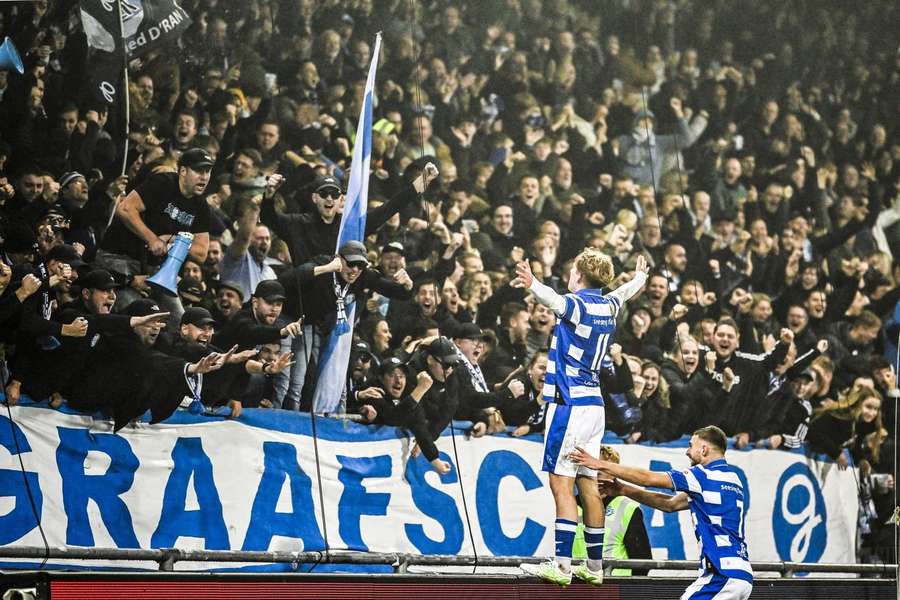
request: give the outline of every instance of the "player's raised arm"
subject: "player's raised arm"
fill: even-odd
[[[520,261],[516,266],[516,278],[510,282],[511,287],[529,289],[540,303],[554,311],[559,316],[563,316],[565,312],[565,299],[551,288],[536,280],[527,261]]]
[[[649,266],[644,255],[639,255],[636,262],[636,266],[633,278],[628,282],[620,286],[615,290],[609,294],[618,299],[621,304],[637,294],[647,281],[649,270]]]

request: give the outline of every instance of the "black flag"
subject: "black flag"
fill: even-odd
[[[83,27],[87,37],[88,44],[92,49],[91,68],[98,99],[113,104],[121,95],[122,75],[126,57],[135,58],[157,47],[176,40],[192,22],[186,11],[180,7],[176,0],[81,0],[80,7]]]
[[[117,0],[82,0],[80,6],[82,23],[91,52],[89,63],[92,89],[97,100],[108,105],[115,105],[121,96],[125,63],[125,53],[117,4]]]

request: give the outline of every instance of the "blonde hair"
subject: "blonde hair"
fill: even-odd
[[[874,430],[863,438],[863,445],[869,450],[871,462],[878,464],[881,446],[887,436],[887,432],[883,426],[882,413],[883,399],[880,393],[873,388],[866,385],[855,385],[850,391],[839,396],[838,401],[814,409],[812,421],[819,419],[827,414],[841,420],[853,422],[853,437],[856,436],[857,423],[865,401],[873,398],[879,400],[880,406],[874,424]]]
[[[883,400],[881,394],[873,388],[866,385],[857,385],[852,388],[846,393],[839,395],[838,400],[816,408],[813,412],[813,421],[821,417],[826,414],[830,414],[835,417],[842,420],[854,420],[861,414],[863,403],[870,398],[878,399],[883,404]]]
[[[575,259],[575,267],[589,285],[589,287],[597,288],[606,287],[612,282],[615,277],[614,266],[611,258],[596,248],[589,247],[584,249]]]
[[[615,224],[621,224],[630,232],[636,231],[638,220],[637,215],[632,211],[625,209],[620,209],[617,213],[615,220]]]
[[[612,447],[607,445],[602,445],[600,451],[600,459],[617,464],[620,463],[620,456],[618,452]]]

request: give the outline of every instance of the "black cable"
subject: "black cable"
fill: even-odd
[[[897,445],[898,437],[897,431],[898,425],[898,399],[894,397],[893,436],[894,434],[893,463],[893,507],[894,511],[892,515],[894,550],[894,563],[896,564],[895,585],[900,585],[900,551],[900,524],[897,519],[898,510],[897,497],[897,484],[898,468],[897,464],[898,456],[898,449]],[[896,386],[896,379],[900,370],[900,333],[899,331],[896,342],[897,348],[894,373]],[[900,598],[900,588],[898,588],[897,596]]]
[[[413,0],[409,0],[410,16],[410,36],[413,49],[414,76],[415,94],[415,105],[418,111],[423,111],[423,106],[421,100],[421,86],[419,69],[420,65],[420,52],[417,46],[415,35],[415,24],[416,20],[415,5]],[[423,158],[425,154],[425,148],[424,133],[420,127],[419,132],[420,144]],[[414,118],[416,115],[416,110],[414,110]]]
[[[323,559],[327,561],[330,559],[330,546],[328,541],[327,524],[322,477],[318,445],[317,426],[317,418],[314,403],[310,405],[310,411],[314,452],[320,509],[322,520],[323,536],[325,547],[325,553],[323,557],[321,553],[319,558],[306,573],[310,573],[322,563]],[[307,375],[311,366],[307,338],[304,324],[301,317],[301,327],[300,331],[301,339],[301,346],[303,353],[302,359],[306,366],[305,375]],[[301,384],[300,394],[298,398],[298,407],[302,399],[304,385]],[[298,287],[298,295],[302,294]],[[314,329],[310,332],[314,335]],[[306,376],[303,383],[305,384]]]
[[[468,509],[465,489],[461,472],[457,448],[455,427],[451,418],[450,426],[452,442],[462,502],[471,544],[475,562],[473,569],[473,575],[477,571],[479,559],[477,549],[475,544],[471,521]],[[410,35],[414,53],[414,81],[416,100],[416,105],[422,110],[421,97],[421,87],[419,71],[419,66],[420,55],[416,48],[415,31],[416,14],[414,0],[409,0],[410,18]],[[419,133],[422,157],[426,155],[424,135],[420,127]],[[425,177],[423,172],[423,184],[425,181]]]
[[[419,116],[417,112],[424,114],[421,98],[421,85],[419,68],[420,55],[420,51],[417,47],[415,35],[415,23],[416,19],[415,6],[413,0],[409,0],[410,18],[410,38],[413,50],[414,76],[414,85],[415,95],[413,117]],[[425,198],[425,190],[424,188],[419,201],[421,212],[426,222],[429,220],[429,212],[427,208],[427,201]],[[421,128],[419,130],[419,139],[422,159],[426,154],[424,134]],[[423,174],[423,184],[425,181]]]
[[[450,423],[451,431],[451,436],[455,461],[456,465],[458,482],[460,489],[464,512],[475,562],[472,574],[476,573],[478,567],[479,559],[478,553],[471,524],[464,485],[460,468],[460,462],[457,449],[455,426],[452,419]]]
[[[325,509],[323,485],[321,474],[320,460],[319,456],[317,432],[317,419],[314,405],[311,408],[311,418],[317,479],[318,483],[318,492],[320,503],[325,551],[324,558],[326,562],[330,561],[330,546],[328,541],[327,520]],[[312,571],[322,562],[323,558],[320,554],[320,557],[309,570],[308,573]],[[304,351],[305,349],[305,339],[304,341]]]
[[[39,569],[43,570],[50,557],[50,550],[46,535],[43,529],[41,517],[36,505],[22,457],[22,452],[16,432],[16,425],[11,410],[11,406],[8,398],[6,398],[6,406],[10,425],[11,433],[30,506],[44,545],[45,553]],[[36,241],[33,245],[33,251],[39,276],[42,282],[49,282],[50,276],[37,243]]]
[[[647,135],[646,144],[650,162],[651,184],[654,196],[654,202],[657,202],[658,193],[654,167],[653,152],[653,147],[651,143],[652,132],[648,123],[648,118],[644,118],[644,124]],[[645,86],[641,86],[642,111],[649,112],[649,106],[647,102],[646,95]],[[671,291],[671,280],[668,267],[660,271],[667,283],[667,291]],[[656,214],[661,237],[663,230],[663,223],[661,218],[659,209],[657,207]],[[681,353],[681,336],[676,333],[675,340],[679,353]],[[705,368],[705,357],[698,357],[698,364],[697,368]],[[681,172],[680,167],[677,162],[678,170],[679,182],[681,178]]]
[[[41,517],[37,509],[22,457],[22,451],[20,447],[16,430],[16,426],[13,417],[8,399],[5,403],[6,404],[12,437],[24,482],[31,509],[44,545],[45,553],[44,557],[38,569],[43,570],[50,557],[50,550],[48,541],[42,526]]]
[[[645,128],[647,135],[646,144],[650,162],[651,183],[654,196],[654,202],[658,202],[658,193],[654,167],[653,148],[650,142],[652,133],[645,118]],[[680,164],[680,149],[678,145],[678,131],[674,135],[676,150],[676,168],[678,176],[680,194],[684,202],[682,178],[682,172]],[[646,94],[646,86],[641,85],[642,111],[650,112]],[[661,273],[666,280],[667,290],[671,290],[671,280],[668,266]],[[640,39],[638,13],[635,13],[634,24],[635,39]],[[683,356],[681,337],[676,330],[675,342],[678,352]],[[698,356],[697,370],[706,368],[705,356]],[[661,237],[663,233],[663,224],[658,207],[656,213],[657,220]],[[716,301],[722,301],[718,297]]]

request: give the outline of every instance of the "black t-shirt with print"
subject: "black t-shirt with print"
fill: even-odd
[[[210,217],[210,208],[202,196],[187,198],[180,193],[177,173],[160,173],[152,176],[145,182],[136,188],[143,201],[146,210],[140,214],[146,226],[158,236],[169,235],[184,231],[195,233],[209,233]],[[122,220],[117,218],[106,232],[101,247],[105,251],[127,255],[138,260],[144,256],[145,242],[129,230]]]

